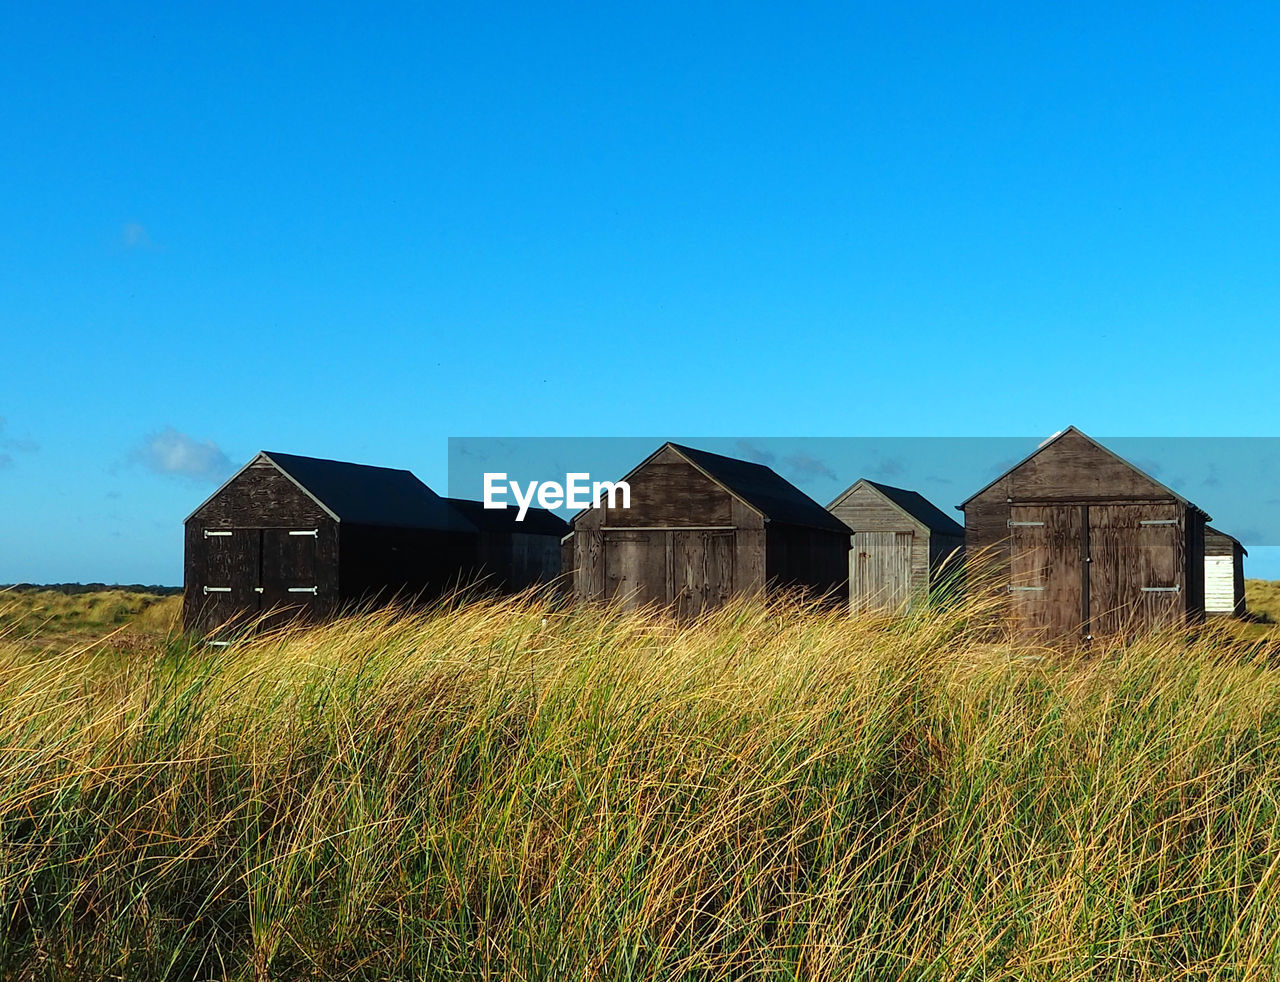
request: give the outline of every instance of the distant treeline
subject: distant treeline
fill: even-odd
[[[177,595],[183,592],[182,587],[138,584],[106,584],[99,582],[94,583],[12,584],[0,584],[0,590],[31,591],[52,591],[71,595],[100,592],[114,590],[132,593],[142,593],[164,596]]]

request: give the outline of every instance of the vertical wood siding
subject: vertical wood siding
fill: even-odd
[[[1004,585],[1010,612],[1021,631],[1044,638],[1118,634],[1190,621],[1202,615],[1204,591],[1203,515],[1172,496],[1150,478],[1097,448],[1081,434],[1069,433],[965,503],[967,559],[995,561],[997,586]]]
[[[629,607],[665,606],[682,615],[693,615],[720,605],[735,595],[763,590],[769,584],[805,587],[820,592],[844,590],[847,579],[847,535],[766,523],[760,513],[707,477],[670,447],[664,449],[627,478],[631,488],[631,507],[590,509],[575,517],[569,546],[575,595],[584,600],[615,600]]]

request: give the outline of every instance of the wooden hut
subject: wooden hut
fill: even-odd
[[[483,502],[448,497],[449,504],[478,529],[476,561],[476,571],[482,583],[499,590],[516,592],[535,585],[554,581],[561,573],[561,539],[570,532],[568,522],[546,509],[530,507],[522,520],[517,521],[518,510],[514,507],[485,509]]]
[[[1072,426],[1044,442],[1036,451],[965,501],[966,554],[970,562],[993,561],[998,586],[1008,590],[1014,622],[1027,634],[1050,639],[1080,639],[1202,619],[1204,604],[1204,529],[1208,516],[1195,505]]]
[[[331,615],[348,603],[435,594],[472,575],[478,529],[409,471],[261,451],[185,520],[185,564],[184,629],[202,635],[248,623],[274,624],[289,616],[313,619]]]
[[[907,609],[925,597],[945,571],[957,567],[947,561],[958,559],[964,547],[964,528],[917,492],[863,479],[853,484],[828,505],[828,510],[852,529],[849,569],[850,606],[855,613],[876,609],[897,611]]]
[[[819,595],[845,595],[850,529],[793,485],[766,466],[667,442],[624,477],[630,488],[630,507],[587,508],[572,519],[572,535],[564,551],[572,557],[574,593],[581,600],[616,599],[630,606],[670,606],[683,616],[714,608],[734,596],[780,586],[802,588]]]
[[[1207,615],[1231,615],[1242,618],[1246,612],[1243,560],[1247,552],[1241,543],[1232,536],[1207,525],[1205,531],[1205,610]]]

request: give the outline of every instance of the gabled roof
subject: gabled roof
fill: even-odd
[[[666,442],[625,475],[622,480],[627,481],[668,447],[712,481],[759,513],[768,522],[796,525],[849,534],[849,527],[767,466],[721,455],[673,443]]]
[[[1243,554],[1247,556],[1248,554],[1242,543],[1236,537],[1210,526],[1206,525],[1204,530],[1206,539],[1211,536],[1217,536],[1229,540],[1236,545],[1240,547]]]
[[[1056,433],[1044,441],[1032,452],[977,491],[972,494],[956,507],[961,511],[971,501],[988,490],[1002,479],[1054,445],[1069,434],[1074,434],[1082,438],[1097,449],[1140,475],[1179,502],[1209,518],[1204,511],[1184,497],[1116,453],[1072,425]]]
[[[189,515],[188,520],[252,465],[264,460],[272,464],[337,521],[358,524],[462,532],[477,532],[474,525],[409,471],[277,452],[261,451]]]
[[[570,532],[569,523],[548,509],[529,507],[522,521],[517,521],[518,508],[511,506],[499,509],[485,509],[483,502],[456,498],[447,498],[447,502],[479,529],[487,531],[504,531],[518,533],[552,535],[562,537]]]
[[[827,508],[833,509],[859,487],[864,486],[872,488],[910,517],[919,522],[932,532],[952,536],[964,536],[964,530],[962,526],[944,513],[916,491],[899,488],[862,478],[836,498]]]

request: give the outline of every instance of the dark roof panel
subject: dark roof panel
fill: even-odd
[[[569,523],[547,509],[532,507],[528,509],[523,521],[517,521],[518,508],[511,506],[501,509],[485,509],[483,502],[456,498],[447,498],[448,503],[479,529],[486,531],[506,531],[518,533],[554,535],[562,537],[570,532]]]
[[[767,466],[672,443],[670,445],[728,490],[761,512],[768,521],[805,526],[849,534],[850,530],[845,524],[812,499]]]
[[[863,478],[863,482],[873,487],[904,511],[923,524],[933,532],[955,536],[964,536],[964,530],[962,526],[944,513],[916,491],[894,487]]]
[[[449,531],[476,532],[475,526],[409,471],[283,453],[263,451],[265,456],[343,521],[358,524]]]

